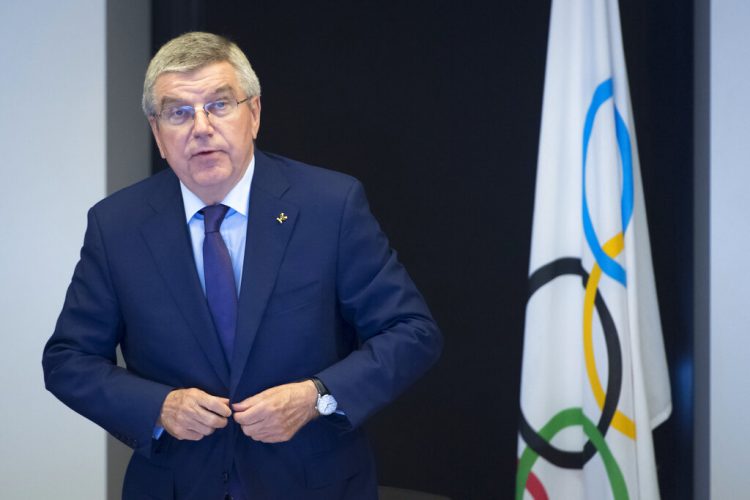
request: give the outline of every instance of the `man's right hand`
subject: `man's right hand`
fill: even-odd
[[[228,399],[214,396],[195,388],[188,389],[176,389],[168,394],[163,404],[157,425],[161,426],[171,435],[180,440],[190,440],[197,441],[211,434],[217,429],[225,427],[232,413]]]

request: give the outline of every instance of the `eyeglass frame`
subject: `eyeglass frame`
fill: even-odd
[[[242,104],[250,100],[252,97],[246,97],[242,100],[238,100],[234,97],[228,98],[223,98],[222,98],[207,102],[200,107],[207,117],[212,116],[221,119],[231,115],[233,112],[225,116],[217,116],[214,112],[213,114],[206,108],[222,101],[234,101],[236,104],[235,110]],[[161,117],[165,110],[163,109],[158,113],[154,113],[152,116],[164,122],[170,126],[179,127],[184,125],[190,121],[186,119],[184,122],[178,124],[170,123],[168,118]],[[194,106],[186,104],[186,105],[177,106],[176,109],[192,110],[189,114],[193,122],[195,121],[195,116],[198,110]]]

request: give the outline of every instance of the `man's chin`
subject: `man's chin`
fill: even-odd
[[[228,169],[207,169],[200,172],[193,172],[189,182],[184,182],[187,187],[195,194],[208,204],[217,203],[223,199],[234,186],[232,171]]]
[[[232,176],[233,168],[224,158],[211,159],[205,158],[197,161],[191,161],[189,174],[197,184],[204,185],[211,185],[223,182]]]

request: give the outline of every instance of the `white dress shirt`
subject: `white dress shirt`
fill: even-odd
[[[241,283],[245,251],[249,205],[250,189],[254,172],[255,160],[254,155],[245,173],[240,180],[220,203],[230,207],[221,226],[220,232],[229,252],[232,263],[238,296]],[[182,195],[186,219],[190,233],[194,258],[201,285],[205,294],[205,281],[203,265],[203,242],[205,237],[204,220],[203,215],[198,212],[206,206],[199,197],[192,192],[180,181]]]

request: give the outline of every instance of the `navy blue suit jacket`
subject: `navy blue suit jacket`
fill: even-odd
[[[46,346],[43,359],[46,385],[63,402],[135,449],[125,480],[124,498],[219,499],[224,491],[225,474],[234,463],[253,499],[374,499],[376,483],[372,456],[360,426],[366,418],[396,397],[435,361],[441,349],[441,336],[424,301],[371,214],[361,184],[351,177],[256,151],[256,165],[252,184],[235,350],[231,363],[225,360],[196,271],[177,177],[169,169],[103,200],[90,210],[84,244],[54,333]],[[167,393],[176,388],[195,387],[236,402],[273,386],[318,376],[335,396],[346,417],[336,415],[312,420],[287,443],[267,444],[251,441],[234,422],[198,442],[180,441],[165,433],[158,441],[151,436]],[[119,343],[127,368],[116,367],[116,348]],[[281,225],[276,218],[283,212],[289,218]]]

